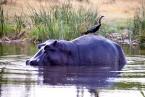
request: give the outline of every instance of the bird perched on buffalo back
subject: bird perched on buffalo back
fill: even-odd
[[[96,33],[94,32],[98,31],[101,25],[101,21],[104,16],[102,16],[97,20],[99,21],[96,21],[94,26],[93,26],[85,32],[81,33],[83,34]]]

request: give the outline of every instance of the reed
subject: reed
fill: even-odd
[[[138,39],[141,45],[144,44],[145,44],[145,1],[143,0],[142,1],[142,5],[138,12],[136,14],[133,21],[134,21],[133,32],[133,34],[134,38]]]
[[[15,28],[15,32],[20,33],[25,26],[24,19],[23,21],[23,16],[21,15],[19,16],[15,15],[14,20]]]
[[[145,97],[145,95],[143,91],[141,89],[140,92],[142,96],[143,97]]]
[[[75,38],[81,35],[81,33],[86,31],[92,26],[93,26],[95,21],[98,16],[98,14],[97,10],[88,9],[88,10],[84,8],[77,9],[73,8],[70,2],[60,5],[56,5],[50,8],[42,7],[40,8],[42,9],[36,9],[30,6],[29,5],[28,11],[29,9],[29,14],[26,15],[25,12],[20,13],[22,14],[16,15],[10,18],[5,16],[7,14],[4,14],[4,10],[1,6],[0,9],[0,38],[4,37],[5,36],[9,37],[13,39],[17,38],[17,35],[21,34],[21,32],[26,32],[27,35],[24,36],[35,40],[40,40],[40,41],[48,39],[63,39],[70,40]],[[106,35],[108,35],[108,33],[121,32],[121,30],[125,28],[126,26],[124,22],[122,23],[114,21],[110,23],[105,23],[107,22],[102,21],[102,25],[98,33],[105,36]]]
[[[0,37],[2,37],[4,33],[4,24],[5,26],[4,22],[5,23],[4,19],[4,15],[3,11],[4,13],[2,6],[0,6]]]
[[[33,38],[42,40],[45,39],[49,39],[53,38],[58,39],[64,39],[69,40],[74,38],[80,36],[81,33],[79,33],[87,30],[88,26],[94,24],[94,20],[96,19],[97,15],[97,11],[95,12],[89,10],[81,9],[77,10],[77,11],[72,8],[70,4],[62,4],[64,5],[52,7],[50,10],[47,10],[42,8],[41,10],[37,11],[34,9],[31,10],[31,15],[32,13],[31,19],[34,25],[34,29],[32,29],[32,31],[31,35]]]
[[[4,13],[4,10],[2,6],[0,6],[0,38],[7,36],[8,36],[14,35],[10,33],[15,32],[15,29],[13,25],[15,24],[11,23],[10,22],[8,19],[8,15],[7,17]],[[12,35],[10,35],[10,34],[11,34]]]

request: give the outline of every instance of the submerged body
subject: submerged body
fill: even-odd
[[[27,60],[26,64],[29,65],[37,66],[56,65],[69,65],[74,66],[81,65],[86,66],[86,65],[90,66],[97,65],[100,67],[102,66],[103,67],[108,66],[113,67],[119,70],[126,64],[126,60],[124,54],[124,53],[119,45],[114,42],[107,39],[101,36],[91,35],[84,35],[71,41],[59,40],[49,40],[39,45],[39,51],[29,60]]]

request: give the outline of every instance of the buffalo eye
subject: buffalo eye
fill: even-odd
[[[55,51],[55,49],[54,48],[47,45],[44,47],[45,52],[46,51]]]
[[[49,47],[47,44],[44,48],[44,50],[47,50]]]

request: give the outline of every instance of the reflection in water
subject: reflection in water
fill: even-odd
[[[34,55],[36,53],[37,49],[36,47],[38,47],[36,45],[27,43],[22,43],[24,44],[0,44],[0,56],[9,55],[20,55],[22,54],[25,55],[23,54],[28,55]],[[142,49],[138,46],[132,46],[126,45],[122,45],[122,46],[124,50],[127,55],[145,55],[145,49]]]
[[[138,46],[132,46],[126,45],[122,45],[122,46],[124,50],[127,55],[145,55],[145,48],[141,48]]]
[[[106,87],[110,87],[109,88],[113,85],[109,78],[113,78],[117,76],[118,73],[117,70],[111,71],[111,67],[105,67],[101,68],[95,67],[87,67],[83,66],[79,67],[59,67],[55,66],[49,67],[42,67],[38,70],[35,68],[27,66],[25,66],[24,62],[27,58],[26,56],[22,56],[18,55],[19,56],[10,55],[12,56],[4,56],[0,58],[0,63],[1,63],[0,67],[1,73],[1,97],[7,97],[8,95],[12,95],[12,97],[47,97],[53,95],[56,97],[60,97],[60,95],[64,97],[66,94],[65,90],[66,91],[67,91],[72,95],[68,97],[99,97],[99,93],[98,90],[101,89],[105,89]],[[4,64],[6,59],[9,63],[8,64]],[[15,91],[18,90],[20,91]]]
[[[3,67],[0,72],[0,82],[2,82],[4,70]],[[2,90],[2,84],[0,84],[0,95],[2,95],[2,92],[1,94]]]
[[[112,77],[116,77],[116,76],[118,72],[115,72],[115,70],[111,72],[109,67],[100,68],[96,66],[95,68],[95,66],[91,67],[92,66],[88,67],[83,66],[81,67],[77,66],[61,67],[53,66],[55,67],[46,67],[42,69],[41,68],[41,73],[43,73],[43,82],[44,84],[55,85],[73,85],[85,87],[90,88],[102,87],[107,86],[109,85],[108,78]]]
[[[41,67],[39,70],[38,67],[34,67],[26,66],[25,64],[26,58],[27,60],[30,56],[27,55],[32,55],[36,52],[36,48],[32,46],[20,45],[4,45],[6,46],[0,45],[0,97],[142,97],[142,96],[138,88],[145,89],[145,56],[142,54],[145,54],[145,50],[141,50],[138,48],[131,48],[131,50],[129,50],[130,48],[126,46],[124,48],[127,55],[128,64],[124,67],[122,71],[118,71],[116,70],[110,71],[110,67],[105,67],[101,68],[95,67],[87,67],[83,66],[79,67],[59,67],[55,66],[49,67]]]
[[[43,75],[41,75],[43,78],[43,84],[57,86],[75,86],[77,90],[77,97],[84,97],[84,89],[87,89],[90,94],[94,96],[91,97],[99,97],[98,94],[97,89],[104,88],[112,85],[112,82],[109,82],[109,78],[113,78],[117,77],[117,75],[119,71],[115,70],[111,71],[113,67],[106,67],[100,68],[96,66],[92,66],[88,67],[82,66],[81,67],[77,66],[69,66],[59,67],[56,66],[52,67],[43,67],[39,72]]]
[[[22,54],[25,55],[23,54],[28,55],[33,55],[34,53],[34,51],[35,53],[37,49],[35,45],[27,43],[26,45],[26,43],[20,44],[1,44],[0,42],[0,56],[9,55],[18,55]]]

